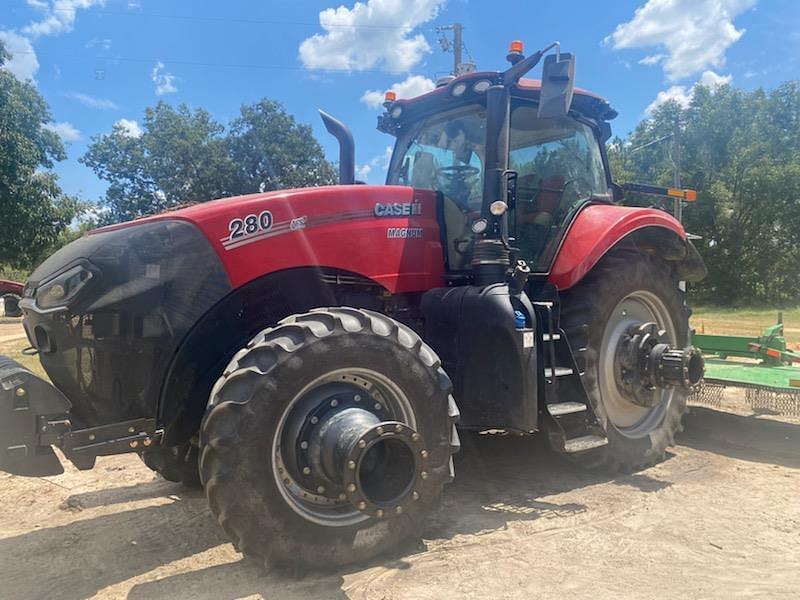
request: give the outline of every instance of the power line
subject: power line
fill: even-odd
[[[149,13],[133,11],[128,12],[108,10],[96,10],[93,14],[125,17],[154,18],[203,22],[222,22],[256,24],[285,25],[291,25],[315,27],[327,29],[366,29],[413,30],[417,26],[377,25],[349,25],[327,24],[323,27],[319,22],[291,21],[268,19],[238,18],[232,17],[202,16],[159,13]],[[53,8],[50,12],[61,12],[75,15],[78,9],[63,9]]]
[[[166,65],[176,65],[217,68],[235,68],[261,70],[291,70],[311,72],[354,73],[399,74],[406,74],[408,70],[372,69],[342,68],[323,68],[286,65],[271,65],[239,63],[215,62],[217,63],[176,59],[172,59],[160,57],[135,57],[113,56],[92,56],[86,57],[60,53],[57,60],[63,62],[64,58],[70,58],[75,62],[80,61],[85,62],[90,60],[114,62],[125,62],[149,64],[160,62]],[[35,55],[39,57],[46,56],[32,51],[17,51],[12,54],[20,54]]]

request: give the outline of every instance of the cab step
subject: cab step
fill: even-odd
[[[555,367],[555,369],[549,368],[544,368],[544,374],[546,378],[551,379],[555,374],[555,377],[563,377],[571,375],[574,373],[574,369],[567,367]]]
[[[585,435],[587,436],[578,437],[566,440],[564,447],[564,451],[567,453],[574,453],[586,451],[601,447],[608,444],[608,440],[606,437],[597,435]]]
[[[555,417],[565,415],[583,412],[587,410],[586,404],[580,402],[570,401],[563,402],[548,404],[547,407],[550,414]]]

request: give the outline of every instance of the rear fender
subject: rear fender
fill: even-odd
[[[678,276],[685,281],[697,281],[706,276],[706,268],[694,245],[689,241],[682,225],[670,215],[660,210],[608,205],[589,205],[578,214],[567,233],[550,271],[548,281],[562,291],[576,285],[610,250],[623,246],[656,255],[674,264]]]

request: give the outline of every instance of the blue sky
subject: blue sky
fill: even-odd
[[[458,22],[464,25],[465,46],[480,70],[504,69],[508,41],[521,38],[529,51],[555,40],[577,56],[577,84],[607,97],[621,115],[611,124],[616,133],[626,135],[654,104],[668,97],[686,102],[696,81],[712,85],[728,82],[744,88],[773,87],[800,74],[800,0],[635,0],[554,2],[450,0],[367,0],[363,2],[232,0],[223,3],[182,0],[3,0],[0,36],[15,56],[7,67],[19,78],[32,78],[52,109],[55,129],[66,142],[69,158],[57,167],[64,190],[91,200],[100,199],[106,186],[78,162],[92,136],[110,131],[114,123],[121,123],[135,136],[145,108],[160,100],[206,108],[223,124],[237,115],[239,106],[266,97],[278,100],[301,122],[310,123],[332,161],[337,157],[337,144],[325,132],[315,110],[321,107],[349,124],[356,138],[359,175],[376,184],[385,178],[385,153],[393,139],[376,131],[376,94],[395,85],[400,95],[421,92],[452,68],[452,55],[442,52],[435,27]]]

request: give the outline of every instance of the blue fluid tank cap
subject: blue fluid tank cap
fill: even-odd
[[[526,317],[523,312],[519,310],[515,310],[514,313],[515,324],[516,328],[520,329],[525,328],[526,324]]]

